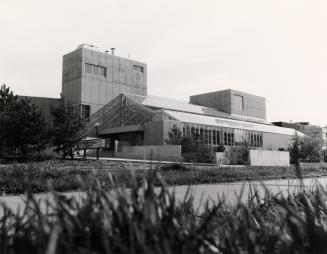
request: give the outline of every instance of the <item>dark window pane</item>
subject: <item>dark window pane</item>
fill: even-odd
[[[82,113],[81,111],[82,118],[84,121],[89,122],[90,118],[90,105],[82,105]]]
[[[87,64],[86,62],[85,67],[85,73],[92,74],[92,65],[91,64]]]

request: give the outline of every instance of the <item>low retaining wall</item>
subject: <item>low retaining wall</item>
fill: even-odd
[[[310,168],[308,169],[313,168],[315,169],[324,168],[322,167],[327,168],[327,163],[325,162],[311,163],[307,163],[303,162],[305,163],[300,163],[301,168]]]
[[[290,166],[290,159],[289,152],[287,151],[277,151],[257,150],[250,150],[249,153],[249,161],[251,166]]]
[[[181,161],[181,146],[179,145],[164,145],[162,146],[123,146],[121,147],[121,151],[115,153],[115,157],[119,158],[138,159],[145,160],[168,161]]]

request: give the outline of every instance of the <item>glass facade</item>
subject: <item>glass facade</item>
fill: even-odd
[[[245,146],[246,144],[250,147],[255,147],[259,148],[263,146],[262,137],[262,132],[254,131],[250,131],[230,128],[226,128],[213,126],[194,124],[188,123],[184,123],[183,136],[190,137],[195,137],[199,143],[208,146],[213,147],[221,145],[228,146]]]

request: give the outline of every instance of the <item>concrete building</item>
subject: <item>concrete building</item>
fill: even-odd
[[[62,87],[62,97],[74,104],[80,105],[84,115],[88,117],[93,114],[121,93],[129,93],[147,96],[147,68],[146,64],[133,60],[116,56],[113,47],[110,51],[101,51],[96,47],[91,45],[82,44],[75,50],[63,56]]]
[[[229,89],[226,90],[197,95],[191,96],[190,99],[190,103],[203,106],[211,107],[216,109],[227,113],[233,115],[237,115],[250,117],[262,119],[266,119],[266,107],[265,98],[242,92]]]
[[[273,125],[266,120],[266,107],[265,98],[233,90],[225,90],[191,96],[189,102],[183,102],[170,99],[147,95],[147,65],[141,62],[116,56],[113,49],[109,52],[100,50],[93,46],[82,44],[75,50],[63,56],[62,89],[61,97],[80,107],[82,116],[89,120],[87,132],[91,136],[99,136],[106,139],[106,145],[108,149],[114,149],[115,141],[119,141],[123,144],[132,146],[141,145],[165,145],[171,128],[175,125],[182,130],[184,136],[195,136],[205,145],[209,147],[216,147],[220,145],[229,146],[241,146],[246,143],[251,147],[258,149],[281,150],[288,148],[291,138],[297,131],[292,128],[284,128]],[[44,104],[58,103],[58,98],[55,102],[50,100]],[[42,101],[36,102],[40,105]]]
[[[184,136],[194,136],[200,139],[202,144],[213,148],[221,145],[228,146],[243,146],[246,142],[250,147],[258,149],[279,150],[286,150],[290,143],[292,137],[297,132],[293,129],[277,127],[268,122],[264,119],[227,113],[214,108],[155,96],[144,96],[126,93],[121,94],[93,115],[91,117],[90,130],[95,129],[91,126],[97,126],[97,134],[107,140],[108,148],[112,150],[116,139],[126,145],[165,145],[171,128],[175,125],[182,131]],[[262,110],[261,116],[265,116],[265,109]],[[247,97],[244,97],[244,103]],[[230,105],[227,107],[234,107]]]

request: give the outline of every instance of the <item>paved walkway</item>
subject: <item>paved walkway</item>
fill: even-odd
[[[194,206],[201,209],[207,200],[209,203],[216,202],[220,198],[224,198],[227,204],[232,205],[236,203],[239,197],[241,202],[246,202],[255,188],[262,197],[268,189],[273,195],[284,195],[290,192],[299,190],[300,186],[299,180],[295,179],[293,180],[271,180],[263,182],[264,186],[263,187],[262,182],[255,181],[249,182],[225,183],[215,184],[207,184],[187,186],[176,186],[170,187],[170,191],[174,191],[176,195],[177,200],[183,200],[183,199],[189,187],[194,199]],[[14,211],[21,210],[25,207],[25,198],[23,194],[18,196],[8,196],[0,197],[0,202],[4,204]],[[316,184],[320,184],[323,186],[327,186],[327,177],[321,177],[319,178],[308,178],[304,179],[304,185],[307,187],[311,187]],[[44,194],[35,194],[36,198],[40,201],[41,207],[45,207],[45,201],[53,202],[53,196],[49,192]],[[80,199],[85,194],[82,192],[70,192],[62,194],[68,197],[73,197]],[[0,210],[0,217],[2,213]]]

